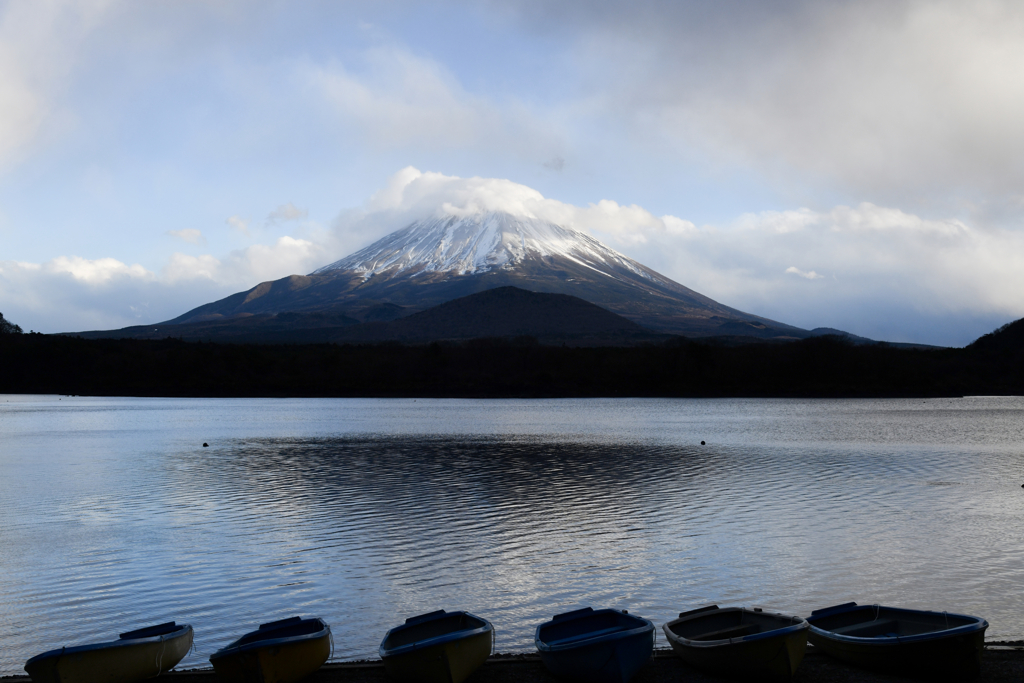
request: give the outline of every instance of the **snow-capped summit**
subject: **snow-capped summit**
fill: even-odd
[[[481,274],[499,269],[509,271],[531,259],[557,258],[566,260],[610,277],[615,277],[613,269],[623,268],[643,278],[654,279],[653,274],[639,264],[584,233],[533,217],[517,216],[502,212],[489,212],[458,216],[450,215],[420,220],[343,259],[315,271],[312,275],[321,275],[336,271],[351,271],[362,274],[364,280],[379,275],[393,276],[421,273]]]

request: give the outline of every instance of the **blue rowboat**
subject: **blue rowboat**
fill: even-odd
[[[664,625],[663,629],[674,651],[681,659],[713,675],[789,682],[802,660],[806,649],[808,622],[800,617],[777,614],[759,609],[730,608],[720,609],[717,604],[681,613],[678,618]]]
[[[495,631],[489,621],[463,611],[449,612],[439,610],[407,619],[405,623],[388,631],[378,650],[388,675],[398,680],[428,683],[463,683],[490,655]]]
[[[987,621],[978,617],[950,613],[896,608],[877,605],[861,605],[852,602],[814,611],[807,619],[810,625],[808,639],[817,648],[829,655],[854,665],[916,677],[967,680],[979,676]]]
[[[655,631],[652,621],[619,610],[585,608],[557,615],[550,621],[540,624],[536,629],[535,643],[544,664],[553,675],[566,680],[587,681],[593,683],[625,683],[652,657]]]
[[[121,633],[118,640],[52,650],[33,657],[27,661],[24,667],[34,683],[132,683],[154,677],[171,669],[181,661],[192,646],[193,630],[190,625],[169,622],[163,624]]]
[[[296,617],[262,624],[258,629],[246,634],[213,654],[209,659],[219,679],[231,683],[244,683],[254,681],[265,683],[293,683],[317,671],[329,658],[331,650],[331,631],[329,626],[319,618],[304,618]]]

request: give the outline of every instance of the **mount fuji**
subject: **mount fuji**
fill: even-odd
[[[462,297],[498,287],[513,286],[535,292],[569,294],[609,310],[652,331],[689,336],[750,336],[770,338],[799,338],[809,335],[805,330],[730,308],[682,285],[621,254],[582,232],[532,217],[499,212],[484,212],[465,215],[442,215],[419,220],[342,259],[306,275],[291,275],[194,309],[160,326],[222,323],[251,316],[290,316],[298,326],[310,314],[334,316],[341,324],[395,319]]]

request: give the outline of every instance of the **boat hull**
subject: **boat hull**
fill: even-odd
[[[541,658],[547,669],[558,678],[568,681],[583,681],[595,683],[627,683],[651,657],[653,650],[653,628],[649,634],[643,634],[611,643],[581,647],[565,652],[541,652]]]
[[[303,635],[257,640],[239,645],[233,644],[215,653],[210,659],[219,680],[235,683],[294,683],[316,672],[328,659],[331,651],[330,628],[321,622],[322,628],[314,632]],[[235,642],[241,644],[250,634]]]
[[[803,659],[806,649],[808,625],[802,618],[737,608],[719,609],[716,607],[682,614],[680,618],[665,624],[663,629],[676,655],[691,665],[713,675],[737,678],[786,682],[791,680]],[[698,636],[702,632],[721,630],[721,626],[730,626],[736,637],[705,640]],[[747,635],[740,635],[744,630],[751,633]],[[691,637],[682,637],[681,632]]]
[[[106,643],[64,648],[47,652],[32,658],[25,664],[25,669],[34,683],[132,683],[155,677],[170,670],[182,660],[192,646],[193,632],[191,626],[183,625],[172,632],[161,636],[113,641]]]
[[[389,631],[380,647],[380,654],[389,676],[397,680],[413,683],[461,683],[486,661],[491,651],[494,632],[492,625],[486,620],[465,612],[439,611],[408,619],[405,624]]]
[[[960,624],[953,628],[914,634],[867,637],[848,636],[815,625],[816,618],[812,614],[808,640],[821,651],[837,659],[856,666],[910,677],[937,680],[969,680],[980,676],[982,655],[984,650],[984,634],[988,624],[982,619],[960,615],[880,607],[878,614],[882,619],[889,618],[898,621],[901,617],[910,620],[915,618],[972,620],[972,623]],[[863,606],[872,609],[877,606]]]
[[[539,625],[535,641],[543,663],[550,673],[563,680],[593,683],[627,683],[652,657],[654,641],[654,627],[651,621],[609,609],[593,611],[588,609],[554,617],[552,621]]]
[[[491,638],[488,632],[461,639],[437,644],[403,654],[388,657],[384,659],[385,668],[389,676],[404,681],[427,683],[462,683],[487,660],[491,650]]]

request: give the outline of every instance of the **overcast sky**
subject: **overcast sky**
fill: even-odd
[[[0,312],[23,328],[47,332],[111,328],[162,321],[262,281],[314,270],[378,238],[432,201],[484,195],[501,202],[528,201],[660,272],[729,306],[806,328],[829,326],[877,339],[960,345],[1024,314],[1024,9],[1020,2],[781,1],[645,2],[304,2],[17,0],[0,3]]]

